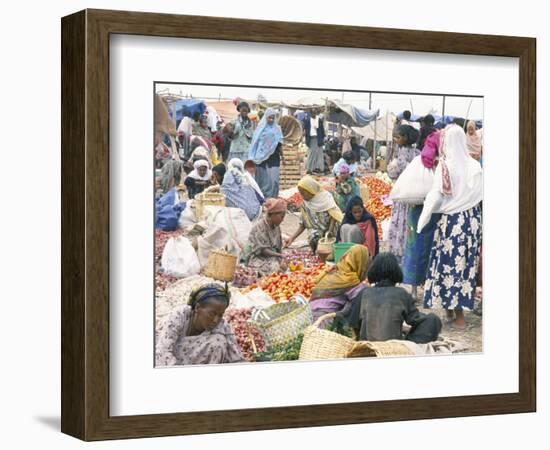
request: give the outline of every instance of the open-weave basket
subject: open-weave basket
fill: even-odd
[[[237,257],[222,250],[214,250],[209,253],[207,264],[204,272],[206,276],[222,281],[233,281],[237,263]]]
[[[320,329],[319,326],[323,321],[334,318],[337,313],[329,313],[320,317],[310,326],[304,332],[304,337],[300,351],[299,360],[310,360],[333,359],[344,358],[355,343],[353,339],[325,329]]]
[[[354,343],[354,344],[345,357],[351,358],[354,357],[379,357],[402,356],[410,356],[414,353],[402,341],[396,340],[391,340],[389,341],[379,341],[375,342],[367,341],[359,341]]]
[[[225,206],[225,197],[223,193],[219,192],[212,192],[204,191],[201,193],[196,195],[195,199],[196,217],[198,221],[202,218],[204,211],[204,207],[209,205],[212,206]]]
[[[328,255],[326,259],[330,261],[333,260],[333,245],[336,241],[337,240],[333,237],[329,238],[327,233],[326,237],[319,239],[317,247],[317,253],[327,253]]]
[[[264,308],[254,310],[248,323],[258,329],[264,339],[267,348],[269,349],[276,346],[287,345],[297,338],[300,333],[312,323],[312,316],[309,304],[302,296],[296,296],[293,301],[280,303]]]

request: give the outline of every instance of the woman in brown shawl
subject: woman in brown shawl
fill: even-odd
[[[269,198],[264,205],[265,215],[252,229],[249,236],[249,240],[247,248],[248,258],[248,266],[258,271],[262,276],[272,273],[286,270],[286,265],[283,259],[282,248],[283,246],[280,225],[283,221],[285,217],[287,208],[286,201],[280,198]]]
[[[216,283],[210,283],[195,289],[190,295],[188,304],[178,307],[171,313],[158,332],[156,347],[156,366],[232,363],[245,361],[230,325],[223,318],[224,312],[229,304],[230,294],[227,287]]]
[[[468,151],[471,157],[479,161],[480,161],[482,150],[482,144],[480,136],[476,133],[476,125],[474,121],[468,121],[466,128],[466,143]]]

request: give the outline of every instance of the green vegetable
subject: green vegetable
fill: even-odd
[[[297,360],[299,356],[300,351],[303,339],[303,334],[300,334],[299,336],[287,345],[281,346],[275,346],[263,352],[253,353],[253,359],[258,362],[265,361],[284,361]]]

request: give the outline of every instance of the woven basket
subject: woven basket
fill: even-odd
[[[207,265],[204,272],[206,276],[222,281],[233,281],[237,263],[237,257],[221,250],[214,250],[216,251],[211,251],[208,257]]]
[[[256,328],[262,334],[267,348],[289,344],[312,323],[312,316],[309,304],[302,296],[296,296],[294,301],[280,303],[264,308],[254,310],[248,323]]]
[[[388,341],[380,341],[376,342],[364,341],[355,342],[351,349],[349,351],[346,356],[347,358],[358,357],[379,357],[402,356],[410,356],[414,354],[404,343],[398,340],[392,340]]]
[[[279,125],[281,128],[283,135],[283,142],[285,146],[297,146],[301,141],[303,135],[302,126],[298,120],[291,116],[284,116],[279,119]]]
[[[325,260],[333,260],[333,245],[337,239],[333,238],[328,238],[327,235],[323,238],[319,239],[317,247],[317,253],[327,253],[328,255]]]
[[[304,332],[304,337],[300,351],[299,360],[311,360],[334,359],[345,358],[347,354],[355,343],[353,339],[328,330],[320,329],[319,326],[323,321],[336,317],[336,313],[329,313],[318,318],[315,323],[307,328]]]
[[[367,203],[367,202],[370,198],[370,194],[368,186],[364,185],[361,185],[360,188],[360,195],[363,202],[363,203]]]
[[[204,207],[208,205],[215,206],[225,206],[225,197],[223,193],[215,192],[209,192],[205,191],[195,196],[196,217],[198,221],[201,219],[204,212]]]

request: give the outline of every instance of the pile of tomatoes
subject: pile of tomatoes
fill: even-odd
[[[365,204],[365,208],[375,217],[378,227],[379,239],[383,239],[381,223],[387,218],[391,217],[392,207],[384,204],[382,198],[388,195],[391,190],[391,186],[385,182],[375,177],[368,177],[360,179],[360,183],[365,184],[369,190],[369,199]]]
[[[311,292],[314,286],[314,280],[324,268],[324,264],[315,267],[289,273],[273,273],[263,278],[259,281],[258,285],[262,290],[270,295],[276,303],[288,300],[296,294],[300,294],[309,299],[311,296]]]

